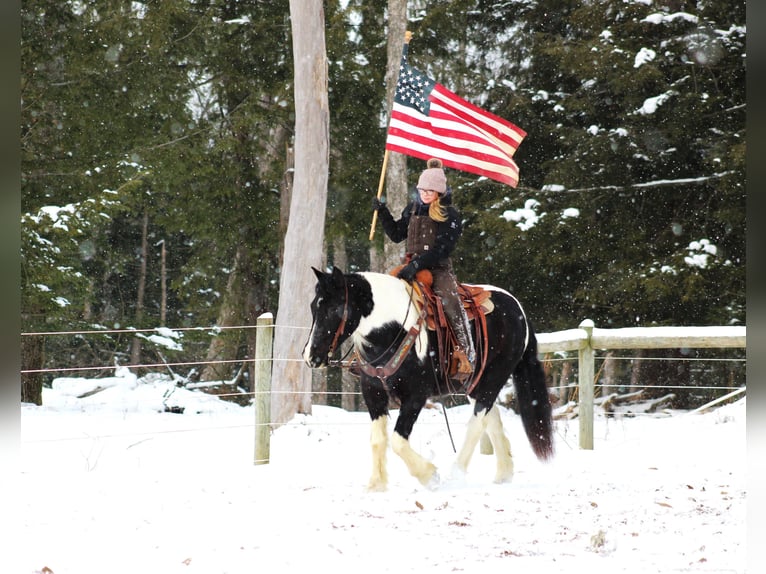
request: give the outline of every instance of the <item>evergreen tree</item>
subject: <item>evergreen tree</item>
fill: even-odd
[[[290,71],[286,3],[172,2],[144,4],[132,2],[59,3],[32,1],[23,7],[22,84],[23,213],[35,214],[42,205],[61,206],[95,197],[105,189],[117,192],[120,211],[107,218],[96,217],[85,240],[89,258],[73,259],[59,251],[57,267],[77,268],[87,280],[83,298],[66,297],[81,313],[77,319],[106,326],[157,327],[160,301],[159,243],[167,250],[171,288],[169,324],[212,324],[236,253],[240,248],[243,289],[237,289],[240,320],[273,306],[278,255],[279,184],[284,174],[283,156],[288,133]],[[24,281],[24,318],[47,316],[46,327],[75,328],[72,315],[26,308],[32,285],[52,282],[40,280],[47,270],[27,263]],[[141,265],[148,264],[145,312],[139,325],[136,306]],[[140,242],[145,212],[149,222],[149,261],[142,261]],[[38,330],[33,323],[25,320],[24,331]]]
[[[522,185],[516,193],[497,190],[479,199],[481,207],[495,206],[471,220],[468,234],[477,233],[477,244],[493,244],[493,266],[488,270],[503,285],[511,286],[530,303],[544,330],[570,327],[587,316],[602,325],[719,324],[744,320],[744,23],[742,5],[727,13],[711,2],[672,11],[642,2],[605,1],[588,3],[534,2],[526,4],[521,35],[534,40],[526,48],[527,64],[514,70],[519,97],[502,112],[529,132],[516,157],[522,169]],[[505,211],[515,213],[529,197],[539,202],[540,223],[524,231],[498,218]],[[687,264],[708,248],[706,267]],[[509,258],[507,266],[497,266],[497,247]],[[561,218],[566,208],[577,208],[579,217]]]
[[[509,288],[523,300],[539,331],[569,328],[587,316],[601,326],[745,323],[745,3],[719,0],[665,2],[545,0],[456,0],[449,2],[410,1],[411,63],[466,99],[514,123],[529,133],[515,156],[522,178],[516,189],[454,170],[448,174],[466,229],[454,258],[459,278]],[[224,0],[148,2],[101,0],[86,3],[28,0],[22,4],[22,318],[24,331],[158,326],[163,312],[170,327],[250,323],[259,312],[276,310],[284,213],[289,197],[293,78],[288,1]],[[386,13],[381,2],[325,2],[330,100],[330,166],[326,230],[327,252],[346,251],[349,268],[369,268],[369,196],[375,191],[383,158],[385,130]],[[101,364],[127,361],[132,335],[116,333],[93,339],[48,337],[44,344],[50,366]],[[182,356],[243,358],[251,344],[240,332],[215,349],[208,333],[189,333]],[[161,248],[167,254],[168,306],[162,309]],[[423,162],[409,158],[412,183]],[[38,364],[44,360],[40,347],[28,353]],[[209,376],[230,377],[231,368]]]

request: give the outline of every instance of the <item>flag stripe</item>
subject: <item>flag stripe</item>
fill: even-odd
[[[514,187],[518,186],[518,170],[509,168],[502,169],[497,164],[489,163],[487,169],[481,168],[474,159],[469,162],[463,162],[466,156],[459,154],[455,154],[443,148],[435,148],[429,145],[422,145],[411,140],[394,137],[385,145],[387,149],[425,160],[435,157],[439,157],[445,166],[487,177],[494,180]]]
[[[494,147],[469,142],[462,138],[448,138],[434,134],[429,123],[415,117],[411,109],[405,108],[406,112],[400,112],[395,104],[386,145],[388,149],[424,159],[439,157],[445,166],[482,175],[515,187],[518,183],[518,168],[513,160],[506,155],[499,154]]]
[[[461,122],[454,122],[451,130],[440,128],[435,128],[430,118],[411,108],[394,103],[386,148],[406,154],[407,141],[411,140],[418,145],[418,157],[425,159],[432,157],[439,157],[447,167],[451,167],[483,175],[515,187],[518,182],[518,168],[510,155],[471,131],[466,132],[465,125]]]
[[[464,100],[441,85],[437,83],[430,95],[431,102],[437,101],[455,115],[476,126],[484,131],[489,135],[508,142],[515,150],[527,134],[521,129],[500,117],[491,114]]]
[[[527,133],[511,123],[464,100],[406,63],[406,44],[405,46],[386,142],[387,149],[425,159],[438,156],[445,166],[482,175],[514,187],[518,186],[519,170],[512,157]]]
[[[515,187],[518,183],[518,168],[515,163],[504,165],[493,162],[486,162],[467,155],[462,150],[443,145],[438,140],[428,139],[413,140],[409,135],[405,138],[392,135],[386,145],[387,149],[414,156],[426,160],[433,157],[441,158],[445,166],[470,172],[490,178]]]
[[[413,139],[421,141],[428,140],[433,142],[431,146],[438,149],[442,147],[458,152],[467,157],[461,163],[470,163],[472,158],[483,171],[492,170],[488,165],[481,165],[496,163],[501,170],[508,166],[517,171],[514,161],[506,154],[499,150],[495,146],[487,145],[485,139],[469,137],[462,133],[454,134],[448,134],[441,130],[434,130],[428,118],[407,107],[402,107],[395,104],[389,129],[390,137],[397,136],[403,139],[407,139],[409,133]]]
[[[459,123],[438,121],[433,121],[433,118],[427,118],[408,108],[401,109],[395,106],[393,111],[389,131],[399,130],[398,135],[405,135],[409,124],[414,132],[419,130],[432,137],[438,137],[447,140],[448,145],[456,147],[467,147],[474,155],[481,156],[488,161],[497,161],[501,163],[510,156],[495,145],[488,144],[486,139],[477,134],[472,130]]]

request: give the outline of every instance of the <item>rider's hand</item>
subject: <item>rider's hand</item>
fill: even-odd
[[[418,269],[417,265],[413,262],[411,262],[406,265],[397,273],[397,277],[411,283],[415,277]]]
[[[379,198],[375,196],[373,196],[372,201],[372,210],[377,211],[383,207],[385,207],[385,198]]]

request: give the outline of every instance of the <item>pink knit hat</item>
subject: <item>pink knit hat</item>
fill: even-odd
[[[442,167],[443,165],[440,159],[432,158],[427,161],[427,169],[423,171],[418,180],[417,187],[419,189],[435,190],[440,194],[446,193],[446,176]]]

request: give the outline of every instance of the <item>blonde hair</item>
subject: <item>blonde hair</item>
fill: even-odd
[[[439,222],[443,222],[447,220],[447,211],[445,207],[441,204],[441,196],[437,194],[437,198],[429,204],[429,217],[435,221]]]

